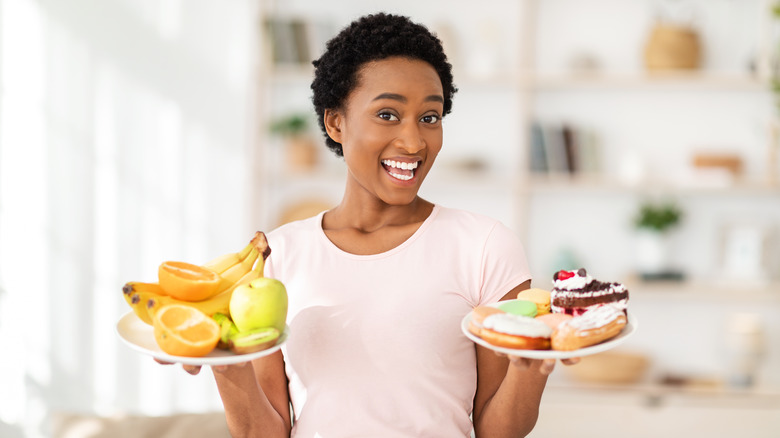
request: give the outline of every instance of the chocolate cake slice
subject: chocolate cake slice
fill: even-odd
[[[623,284],[616,282],[603,282],[592,278],[584,268],[575,272],[569,271],[559,271],[554,274],[553,285],[551,292],[551,310],[555,313],[563,313],[575,316],[580,315],[589,309],[604,304],[613,304],[626,311],[628,299],[628,290]]]

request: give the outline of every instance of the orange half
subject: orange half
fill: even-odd
[[[172,261],[166,261],[159,266],[158,273],[159,284],[167,294],[177,299],[187,301],[198,301],[210,298],[217,293],[222,279],[218,274],[204,267],[184,262]]]
[[[155,316],[153,325],[155,339],[159,347],[166,353],[177,356],[200,357],[209,354],[216,346],[220,338],[220,326],[211,318],[196,308],[181,304],[169,304],[161,308]]]

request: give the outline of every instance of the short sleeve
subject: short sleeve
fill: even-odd
[[[516,234],[500,222],[496,223],[487,237],[482,256],[482,274],[479,304],[486,304],[499,301],[506,293],[522,283],[531,279],[530,271],[525,253],[524,247]]]

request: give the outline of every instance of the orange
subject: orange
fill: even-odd
[[[219,291],[221,281],[221,277],[216,273],[204,267],[184,262],[172,261],[166,261],[159,266],[158,273],[159,284],[167,294],[177,299],[187,301],[200,301],[211,297]]]
[[[220,338],[220,326],[211,318],[196,308],[181,304],[169,304],[161,308],[155,316],[153,324],[155,340],[160,348],[166,353],[177,356],[198,357],[205,356],[215,348]]]

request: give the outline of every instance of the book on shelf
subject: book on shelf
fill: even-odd
[[[530,153],[530,170],[536,174],[552,174],[556,175],[571,174],[596,174],[601,171],[598,138],[592,130],[566,123],[560,124],[537,122],[532,123],[531,130]]]
[[[273,63],[278,66],[307,66],[323,52],[328,38],[332,36],[333,28],[332,24],[327,22],[299,18],[271,17],[265,21],[265,34],[268,39]]]
[[[530,158],[530,170],[535,173],[545,173],[548,169],[547,156],[544,141],[544,135],[542,126],[538,123],[534,122],[531,127]]]

